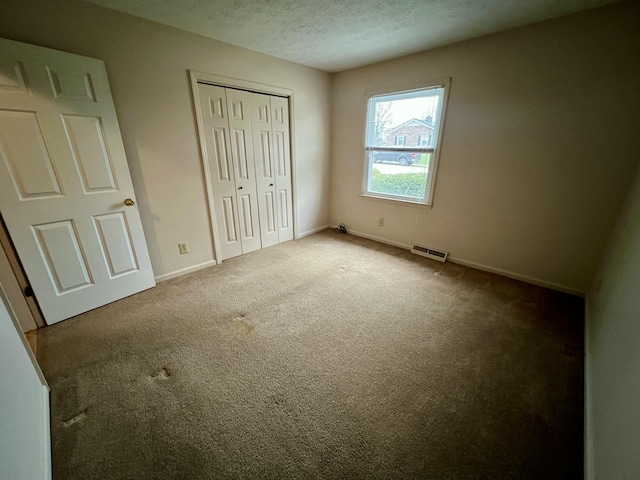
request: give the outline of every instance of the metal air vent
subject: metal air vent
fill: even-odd
[[[442,262],[445,262],[448,255],[448,252],[433,249],[417,245],[414,244],[411,249],[411,253],[423,256],[428,258]]]

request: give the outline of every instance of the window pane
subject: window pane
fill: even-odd
[[[406,151],[395,152],[372,150],[368,152],[369,170],[368,192],[404,197],[421,200],[425,199],[426,182],[431,154],[427,153]]]
[[[442,106],[444,88],[434,88],[432,89],[372,97],[369,101],[368,123],[366,145],[368,147],[404,147],[408,148],[422,146],[435,147]],[[430,139],[427,143],[423,140],[421,145],[421,138]]]
[[[438,156],[438,143],[444,108],[445,86],[439,85],[417,90],[411,90],[369,97],[367,110],[365,145],[366,158],[364,175],[365,193],[421,203],[430,203],[432,198],[432,189],[435,178],[435,166]]]

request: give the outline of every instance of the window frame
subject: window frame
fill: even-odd
[[[364,152],[363,159],[363,171],[361,197],[396,202],[432,207],[436,180],[442,146],[442,141],[446,119],[448,99],[451,82],[451,77],[443,79],[428,81],[410,85],[401,85],[365,92],[364,107],[364,119],[362,143]],[[372,162],[369,161],[369,151],[372,149],[367,147],[367,132],[370,120],[369,103],[372,97],[406,93],[428,89],[443,88],[442,108],[435,147],[427,147],[419,146],[415,148],[401,147],[378,147],[374,150],[389,151],[418,151],[431,154],[429,169],[427,173],[425,198],[421,199],[369,191],[369,180],[371,176]]]

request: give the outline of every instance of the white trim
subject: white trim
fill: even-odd
[[[208,208],[209,212],[211,237],[214,251],[214,255],[217,260],[221,258],[220,248],[217,239],[215,212],[210,170],[207,163],[207,156],[206,141],[203,124],[204,125],[200,108],[200,103],[198,85],[199,73],[190,70],[190,77],[196,118],[197,128],[200,145],[201,159],[206,188]],[[156,282],[158,282],[159,277],[156,277]]]
[[[43,385],[43,423],[44,421],[43,430],[43,445],[42,443],[43,450],[42,454],[43,462],[43,480],[52,480],[52,463],[51,444],[50,421],[50,395],[48,385]]]
[[[218,263],[214,260],[210,260],[199,264],[174,271],[166,274],[160,275],[155,277],[156,282],[159,283],[184,275],[216,265]]]
[[[585,292],[563,285],[538,279],[524,275],[501,269],[488,266],[459,258],[449,256],[447,260],[453,263],[500,275],[505,277],[546,288],[581,297],[585,297]]]
[[[190,74],[192,81],[195,77],[197,83],[199,81],[206,83],[210,83],[213,85],[225,87],[237,88],[254,92],[285,97],[289,97],[293,94],[293,90],[272,85],[241,79],[202,72],[194,70],[190,70]]]
[[[426,204],[416,200],[412,199],[412,197],[404,197],[381,194],[362,193],[358,195],[361,196],[360,197],[377,201],[391,202],[397,205],[398,202],[408,204],[414,206],[423,207],[427,209],[431,209],[434,207],[432,205]]]
[[[449,262],[492,273],[516,280],[573,295],[583,297],[585,296],[585,292],[567,286],[546,281],[500,269],[473,262],[448,255],[447,262]],[[411,250],[411,245],[404,244],[365,233],[347,229],[348,233],[364,238],[408,250]],[[337,228],[336,226],[330,225],[331,228]]]
[[[407,250],[411,250],[411,246],[397,242],[372,235],[366,233],[355,231],[350,229],[346,229],[348,233],[353,235],[382,243]],[[337,228],[337,226],[331,225],[330,228]]]
[[[451,83],[451,77],[447,77],[442,79],[409,84],[405,84],[404,86],[388,87],[372,91],[365,92],[365,118],[363,130],[363,143],[365,151],[361,194],[374,197],[380,195],[369,191],[369,180],[371,176],[371,163],[368,152],[367,145],[367,138],[370,112],[369,111],[369,102],[371,98],[388,94],[415,91],[426,90],[434,88],[443,88],[442,102],[436,142],[436,147],[430,159],[429,166],[425,183],[429,194],[419,203],[426,205],[432,206],[435,192],[436,179],[442,147],[442,142],[447,113],[447,108]],[[384,196],[382,197],[391,200],[398,200],[393,196]]]
[[[3,302],[20,339],[35,370],[38,377],[43,385],[48,391],[49,387],[45,377],[41,369],[34,353],[29,344],[12,307],[9,301],[5,291],[0,284],[0,302]]]
[[[590,323],[590,296],[588,293],[585,299],[584,346],[584,443],[584,478],[587,480],[595,480],[593,434],[592,427],[593,423],[592,412],[592,389],[590,361],[591,355],[589,348],[590,332],[591,332]]]
[[[298,200],[297,191],[297,174],[295,144],[295,114],[294,116],[295,95],[292,89],[288,97],[289,113],[289,135],[291,178],[291,184],[293,228],[294,238],[297,238],[298,226],[299,226],[298,215],[299,210],[297,200]]]
[[[298,234],[295,238],[298,239],[314,234],[332,227],[329,225],[323,225],[325,226],[318,227]]]

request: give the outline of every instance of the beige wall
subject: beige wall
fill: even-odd
[[[640,141],[638,126],[640,71],[640,9],[637,3],[624,3],[337,74],[333,77],[331,223],[345,223],[351,230],[405,245],[415,243],[448,250],[453,257],[564,289],[585,292],[594,273],[637,164]],[[452,80],[433,209],[413,207],[360,197],[363,165],[363,139],[366,92],[451,76]],[[385,227],[378,227],[378,217],[385,217]]]
[[[640,173],[640,168],[635,181],[635,186],[629,196],[598,274],[587,297],[586,341],[587,421],[587,455],[589,478],[598,479],[614,479],[637,478],[640,471],[640,456],[638,450],[640,443],[640,418],[638,411],[640,400]]]
[[[292,142],[296,161],[297,231],[301,233],[328,224],[329,192],[329,132],[330,78],[329,74],[168,27],[74,0],[52,2],[41,0],[2,0],[0,20],[0,37],[8,38],[101,59],[105,62],[108,73],[155,275],[160,276],[211,261],[214,257],[197,131],[188,73],[190,69],[288,88],[294,91],[295,134]],[[191,253],[179,256],[177,242],[188,241]]]

